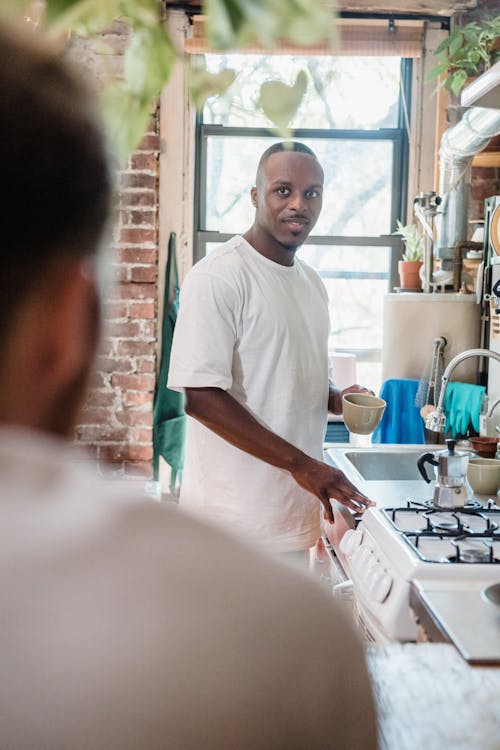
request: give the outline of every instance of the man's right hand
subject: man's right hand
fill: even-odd
[[[301,487],[310,492],[318,498],[324,507],[326,519],[333,523],[333,511],[330,499],[336,500],[357,513],[362,513],[368,508],[376,504],[362,493],[350,482],[342,471],[322,462],[306,456],[291,473],[295,480]]]

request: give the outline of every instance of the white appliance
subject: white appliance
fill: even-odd
[[[420,379],[428,372],[433,354],[433,342],[436,337],[444,337],[447,343],[444,353],[445,365],[456,355],[466,350],[478,347],[480,339],[480,318],[481,308],[475,296],[455,293],[399,293],[384,296],[382,362],[382,381],[392,378]],[[477,360],[473,359],[466,361],[459,366],[454,374],[454,379],[466,382],[476,382],[477,368]]]
[[[395,641],[415,641],[417,637],[417,625],[409,606],[411,582],[416,579],[420,582],[435,582],[476,586],[482,582],[485,586],[500,580],[500,510],[492,501],[484,509],[479,503],[451,511],[436,509],[430,505],[409,502],[407,507],[391,508],[371,508],[365,512],[356,528],[347,529],[339,540],[327,532],[326,545],[333,563],[336,556],[350,581],[339,585],[339,592],[345,596],[345,591],[351,584],[354,597],[355,614],[368,639],[380,643]]]

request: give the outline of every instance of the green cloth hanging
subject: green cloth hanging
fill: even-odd
[[[159,459],[161,455],[171,468],[170,491],[174,492],[176,480],[182,476],[185,449],[186,417],[184,410],[184,397],[182,393],[167,388],[168,375],[173,334],[179,306],[179,286],[176,253],[176,235],[173,231],[170,235],[166,269],[162,332],[162,340],[160,366],[156,386],[153,408],[153,475],[157,482],[159,474]]]

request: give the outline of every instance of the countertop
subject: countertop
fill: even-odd
[[[494,664],[500,666],[500,605],[487,599],[484,593],[486,582],[463,581],[451,582],[427,581],[423,582],[416,579],[411,584],[410,605],[430,640],[448,642],[454,645],[465,660],[472,664],[478,664],[486,666]],[[500,583],[500,569],[497,579]]]
[[[380,750],[500,750],[500,669],[469,666],[452,646],[444,644],[394,644],[370,647],[368,654],[368,663],[373,682],[379,717]]]

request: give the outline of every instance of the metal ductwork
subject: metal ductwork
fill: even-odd
[[[440,180],[439,193],[443,201],[436,219],[437,237],[434,249],[434,257],[441,259],[443,268],[452,268],[454,252],[457,242],[467,240],[467,228],[472,158],[485,148],[492,137],[500,133],[500,62],[483,75],[488,77],[488,108],[474,106],[466,110],[460,122],[444,132],[441,142],[440,152]],[[485,88],[475,82],[463,92],[462,100],[472,104],[473,98],[468,91],[473,85],[476,91],[482,92]]]

